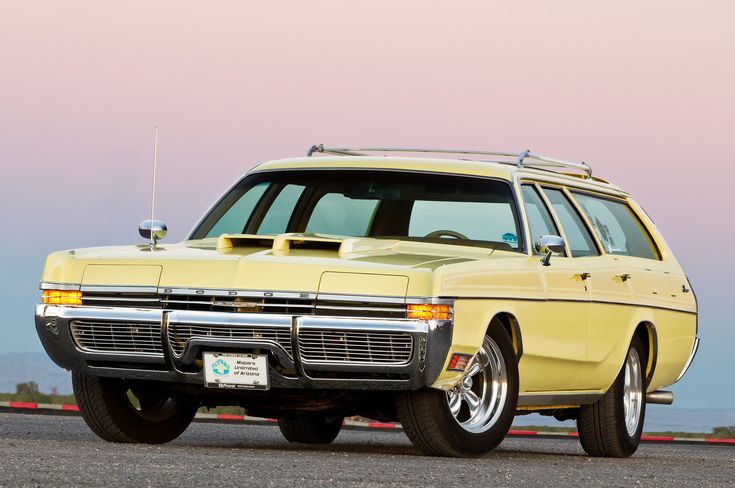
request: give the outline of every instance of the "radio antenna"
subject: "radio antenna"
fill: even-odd
[[[152,189],[151,212],[151,227],[153,227],[154,220],[155,204],[156,181],[157,159],[158,135],[158,125],[156,125],[155,129],[153,156]],[[156,245],[153,228],[151,228],[150,237],[150,245],[152,249]]]

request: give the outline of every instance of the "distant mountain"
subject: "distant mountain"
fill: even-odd
[[[44,352],[26,352],[24,353],[8,353],[0,354],[0,392],[14,393],[16,389],[16,384],[31,381],[38,383],[40,393],[51,393],[53,388],[56,388],[58,394],[72,394],[71,378],[70,373],[54,364]]]

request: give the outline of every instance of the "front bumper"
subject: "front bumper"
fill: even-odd
[[[202,351],[268,353],[271,388],[312,388],[378,390],[410,390],[432,385],[443,368],[452,340],[452,321],[362,318],[197,311],[77,306],[36,305],[36,328],[44,348],[53,361],[66,369],[95,375],[204,385],[201,363]]]

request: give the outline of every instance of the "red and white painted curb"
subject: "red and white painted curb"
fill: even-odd
[[[76,405],[48,404],[43,404],[28,402],[0,401],[0,411],[7,410],[20,413],[31,411],[41,414],[61,414],[78,415],[79,409]],[[195,420],[205,422],[228,422],[255,425],[274,425],[278,420],[272,419],[228,414],[196,413]],[[662,436],[643,435],[640,441],[647,442],[672,443],[685,443],[727,445],[735,447],[735,439],[705,438],[685,438]],[[401,424],[370,421],[362,421],[346,419],[343,424],[347,428],[356,429],[402,430]],[[507,436],[530,437],[563,438],[578,437],[577,432],[551,432],[511,429]]]

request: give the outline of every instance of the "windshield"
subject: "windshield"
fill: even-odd
[[[508,183],[492,179],[447,175],[377,170],[304,170],[255,173],[246,177],[219,201],[192,234],[191,239],[217,237],[223,234],[275,235],[283,233],[325,234],[341,237],[361,237],[386,238],[489,247],[514,251],[522,250],[516,206]]]

